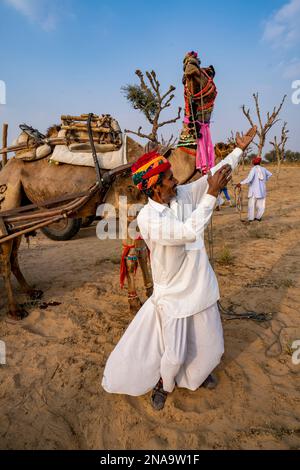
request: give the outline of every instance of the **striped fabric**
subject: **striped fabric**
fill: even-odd
[[[150,188],[157,183],[160,175],[168,170],[171,166],[167,159],[155,151],[142,155],[131,167],[132,171],[132,175],[133,183],[141,190],[145,190]]]

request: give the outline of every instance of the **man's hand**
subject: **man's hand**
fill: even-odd
[[[209,188],[207,192],[207,193],[215,197],[217,197],[221,189],[223,189],[228,183],[231,180],[232,176],[232,170],[231,166],[227,164],[223,166],[212,176],[209,172],[207,180],[209,185]]]
[[[237,147],[238,147],[244,151],[250,144],[254,138],[256,134],[257,130],[257,126],[253,126],[246,134],[241,136],[239,132],[236,133],[236,143]]]

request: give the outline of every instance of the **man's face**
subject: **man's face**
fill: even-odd
[[[176,188],[178,184],[178,180],[173,176],[173,173],[171,169],[168,169],[165,173],[165,174],[163,178],[161,186],[157,185],[153,188],[154,196],[153,194],[153,199],[157,202],[167,204],[176,196]]]

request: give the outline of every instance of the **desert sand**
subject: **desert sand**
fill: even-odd
[[[116,240],[100,241],[96,238],[94,225],[81,231],[73,240],[66,242],[53,242],[40,233],[28,246],[23,240],[20,255],[20,264],[28,281],[44,291],[42,302],[49,304],[45,310],[42,304],[28,305],[29,317],[15,326],[6,322],[4,286],[0,279],[0,339],[5,341],[7,350],[6,365],[0,365],[0,449],[300,449],[300,365],[293,364],[291,344],[300,338],[300,304],[299,291],[300,269],[300,167],[284,166],[278,184],[274,176],[269,183],[266,213],[263,221],[249,225],[242,224],[235,208],[224,207],[213,216],[216,268],[224,307],[233,306],[238,313],[247,310],[273,313],[273,319],[262,324],[251,320],[233,320],[223,317],[226,352],[218,369],[219,385],[214,391],[200,389],[195,392],[177,388],[168,398],[164,410],[157,412],[152,409],[149,394],[138,398],[105,393],[100,384],[106,359],[133,317],[128,311],[126,291],[119,288],[120,242]],[[145,299],[139,270],[137,276],[141,299]],[[249,171],[249,167],[234,176],[235,183]],[[27,300],[13,283],[19,300],[22,304]],[[246,203],[246,189],[242,192]]]

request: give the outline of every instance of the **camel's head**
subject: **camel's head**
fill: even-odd
[[[139,203],[137,204],[145,204],[147,201],[147,197],[133,184],[132,179],[131,177],[126,178],[122,177],[118,177],[120,178],[117,178],[114,186],[115,190],[119,197],[120,196],[126,196],[127,198],[128,205]]]
[[[233,142],[223,143],[224,142],[219,142],[214,146],[216,162],[217,163],[219,162],[228,156],[234,149],[236,146],[237,145]]]
[[[198,67],[200,67],[201,62],[198,56],[198,53],[194,51],[189,51],[185,56],[183,60],[183,65],[184,71],[188,64],[192,64]]]
[[[127,215],[131,221],[131,217],[129,217],[130,211],[133,209],[134,219],[141,208],[141,207],[147,203],[147,198],[137,187],[133,185],[131,176],[125,177],[120,175],[116,179],[114,183],[108,193],[106,197],[105,203],[108,204],[113,205],[115,208],[117,216],[119,216],[120,211],[126,207]]]

